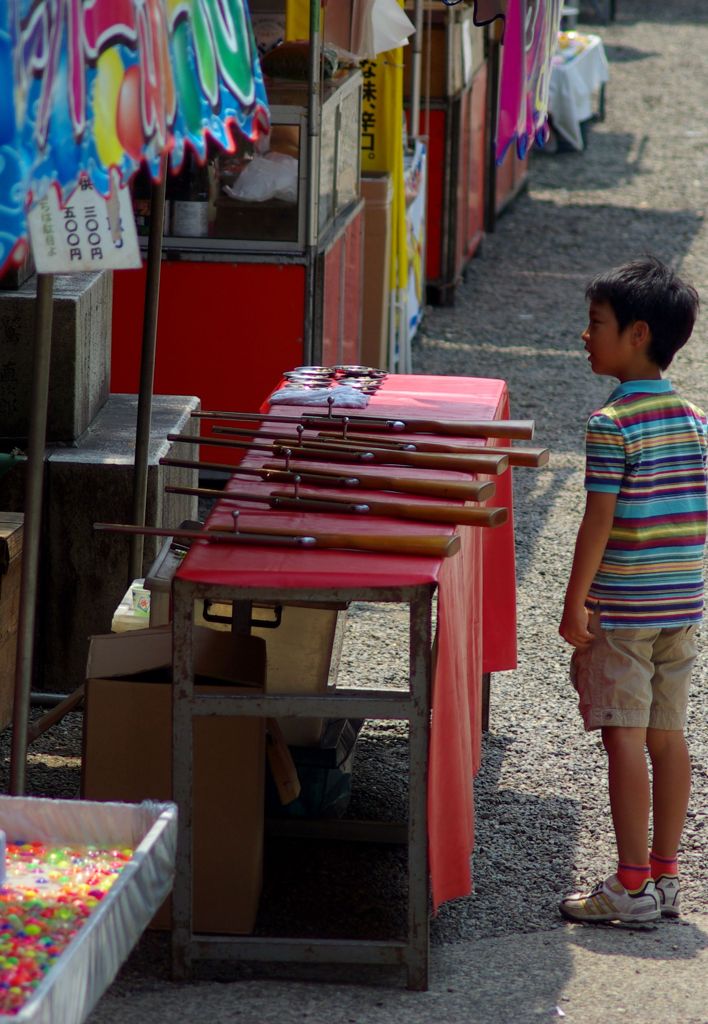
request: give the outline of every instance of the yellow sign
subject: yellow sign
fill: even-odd
[[[401,48],[381,53],[375,60],[361,61],[363,80],[361,142],[361,173],[386,171],[391,174],[393,185],[391,288],[405,288],[407,280],[406,216],[403,159],[403,54]]]

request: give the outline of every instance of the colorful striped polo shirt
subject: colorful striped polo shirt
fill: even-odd
[[[602,628],[674,627],[699,621],[703,610],[703,560],[706,535],[706,456],[708,427],[705,413],[676,393],[667,379],[627,381],[614,390],[605,406],[590,416],[586,432],[586,490],[617,493],[615,516],[603,559],[588,594],[599,602]]]

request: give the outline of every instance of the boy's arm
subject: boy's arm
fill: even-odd
[[[570,644],[575,647],[587,645],[593,639],[587,627],[588,618],[585,603],[590,587],[602,560],[612,526],[617,498],[617,493],[602,491],[588,491],[585,510],[576,541],[573,563],[565,597],[564,607],[559,633]]]

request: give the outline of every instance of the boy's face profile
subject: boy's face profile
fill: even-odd
[[[608,302],[592,301],[589,307],[589,323],[581,337],[584,343],[591,369],[597,375],[616,377],[622,382],[627,380],[658,376],[658,368],[648,364],[647,349],[650,339],[648,327],[644,321],[634,321],[621,330],[612,307]]]

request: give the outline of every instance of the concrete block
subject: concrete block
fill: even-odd
[[[108,272],[61,275],[55,276],[47,435],[48,442],[73,442],[84,432],[108,399],[110,368],[112,290],[112,274]],[[35,347],[34,342],[37,277],[33,276],[15,290],[0,291],[0,437],[21,443],[28,435]]]
[[[0,277],[0,290],[16,290],[36,272],[34,261],[31,249],[28,247],[22,260],[18,264],[14,264],[5,270],[4,274]]]
[[[84,681],[89,636],[110,631],[112,617],[129,584],[128,576],[130,537],[94,531],[94,522],[130,523],[132,516],[133,468],[137,411],[137,395],[111,395],[103,409],[74,446],[48,449],[45,464],[43,535],[40,557],[40,589],[33,689],[69,693]],[[183,520],[198,518],[197,497],[164,494],[166,484],[198,485],[198,471],[158,466],[160,457],[195,458],[194,447],[166,441],[167,433],[197,433],[197,422],[189,415],[200,407],[199,399],[193,397],[154,396],[149,457],[146,523],[151,525],[176,526]],[[0,503],[9,510],[22,510],[24,490],[24,467],[17,467],[3,477]],[[144,573],[148,570],[160,546],[161,538],[145,538]]]

